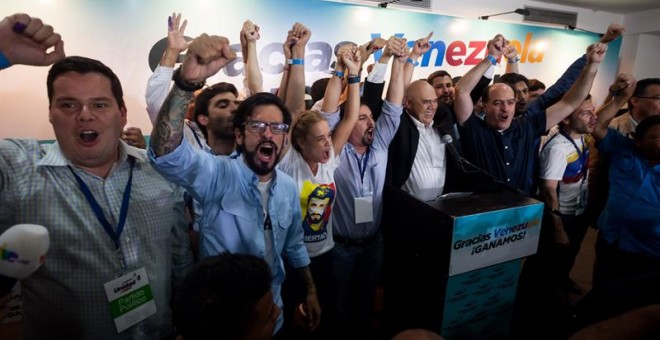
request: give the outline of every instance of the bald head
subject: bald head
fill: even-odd
[[[437,334],[428,330],[424,329],[410,329],[401,332],[395,335],[391,340],[444,340],[444,338]]]
[[[514,116],[516,103],[515,93],[511,86],[505,83],[497,83],[490,86],[485,90],[482,98],[484,107],[485,116],[485,122],[492,128],[502,131],[508,129]]]
[[[406,96],[405,105],[407,112],[418,120],[426,125],[432,124],[434,115],[437,108],[438,99],[432,86],[426,80],[418,80],[411,83],[406,90]]]

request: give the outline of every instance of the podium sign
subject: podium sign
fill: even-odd
[[[421,201],[398,188],[386,186],[384,192],[383,230],[385,239],[384,286],[384,306],[387,326],[392,335],[405,329],[416,328],[426,328],[438,333],[447,339],[507,339],[520,271],[524,257],[535,254],[539,240],[543,207],[542,202],[508,191],[496,193],[469,195],[460,195],[429,202]]]
[[[448,339],[461,339],[478,337],[484,339],[503,339],[507,337],[517,286],[518,278],[523,258],[535,253],[539,241],[543,204],[538,203],[454,218],[454,223],[449,275],[446,291],[441,334]]]
[[[515,207],[472,215],[456,217],[454,221],[452,245],[450,260],[449,276],[455,275],[500,263],[528,256],[535,253],[539,241],[543,204],[537,204]]]

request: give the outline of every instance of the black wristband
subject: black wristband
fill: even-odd
[[[551,210],[550,208],[550,213],[553,214],[557,216],[561,216],[561,214],[559,210],[554,208],[552,208]]]
[[[176,86],[183,91],[189,92],[193,92],[203,88],[206,82],[204,81],[200,83],[189,83],[182,79],[181,74],[181,70],[182,69],[178,68],[174,71],[172,78]]]

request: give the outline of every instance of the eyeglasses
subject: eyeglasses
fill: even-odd
[[[274,122],[268,123],[261,121],[255,120],[251,120],[243,124],[247,130],[253,133],[261,133],[265,131],[268,126],[273,134],[281,135],[284,134],[288,131],[289,125],[285,123],[276,123]]]
[[[659,100],[660,100],[660,96],[636,96],[636,98],[646,99]]]

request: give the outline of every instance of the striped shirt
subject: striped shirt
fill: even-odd
[[[25,339],[61,338],[66,339],[159,339],[172,331],[169,305],[173,277],[177,283],[193,263],[183,209],[183,196],[180,188],[164,180],[151,166],[144,150],[136,149],[120,141],[120,158],[108,176],[104,179],[75,168],[63,154],[57,143],[50,145],[39,145],[36,140],[0,139],[0,233],[17,223],[31,223],[45,226],[50,232],[50,247],[44,265],[30,277],[22,281],[23,295],[23,333]],[[121,267],[114,242],[102,227],[77,183],[71,169],[84,181],[101,207],[106,218],[112,226],[116,226],[131,167],[128,157],[135,159],[130,199],[126,223],[120,237],[121,248],[128,268],[132,270],[145,267],[158,313],[118,334],[112,320],[103,284],[125,273]]]

